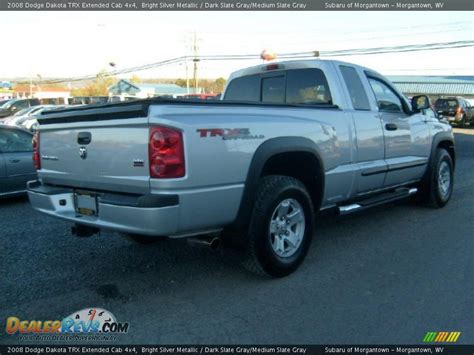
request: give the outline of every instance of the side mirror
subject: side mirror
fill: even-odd
[[[412,111],[417,112],[421,112],[419,111],[424,110],[430,108],[430,101],[427,95],[419,95],[418,96],[414,96],[411,103],[412,105]]]

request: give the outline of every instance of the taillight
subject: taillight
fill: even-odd
[[[39,170],[41,169],[40,150],[40,135],[38,131],[36,131],[33,136],[32,142],[33,152],[33,156],[32,156],[35,169]]]
[[[185,176],[185,166],[183,140],[182,132],[175,129],[164,127],[151,127],[149,135],[149,163],[150,177],[155,178],[177,178]]]

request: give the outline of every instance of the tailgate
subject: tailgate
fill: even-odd
[[[145,193],[149,191],[148,146],[148,105],[133,104],[135,105],[107,105],[99,107],[83,107],[56,113],[42,115],[40,121],[40,145],[41,169],[38,173],[43,183],[84,189],[136,193]]]

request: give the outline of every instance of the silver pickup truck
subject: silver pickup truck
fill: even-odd
[[[29,200],[36,210],[74,223],[73,233],[85,237],[103,228],[126,233],[139,242],[145,238],[184,237],[203,238],[208,234],[241,235],[247,247],[245,264],[249,270],[275,277],[288,275],[298,267],[307,253],[314,231],[315,212],[333,208],[345,214],[417,194],[420,199],[435,207],[443,207],[452,194],[455,157],[453,134],[450,126],[424,114],[430,103],[426,96],[415,96],[410,103],[385,77],[369,69],[340,61],[308,60],[270,63],[232,73],[221,101],[166,100],[157,98],[123,103],[78,107],[41,115],[39,132],[35,135],[33,159],[38,170],[38,180],[28,183]]]

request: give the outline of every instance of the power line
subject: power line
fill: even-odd
[[[367,33],[372,34],[378,34],[386,32],[390,32],[411,31],[414,29],[421,28],[426,29],[427,26],[432,26],[432,24],[420,24],[405,26],[392,26],[384,28],[379,26],[371,26],[363,28],[358,27],[359,30],[355,30],[350,34],[362,34]],[[293,36],[297,34],[301,34],[301,29],[297,29],[293,30],[285,28],[280,30],[266,30],[264,29],[258,32],[259,35],[286,35]],[[305,29],[304,34],[321,34],[323,31],[327,33],[333,32],[341,29],[341,26],[329,28],[327,27]],[[448,27],[450,28],[468,25],[472,26],[472,21],[464,21],[437,23],[435,28],[439,29],[443,27]],[[235,34],[235,32],[227,31],[200,31],[201,34],[210,35],[216,34],[219,35],[224,35]]]
[[[402,53],[420,51],[448,49],[470,47],[474,47],[474,41],[468,40],[466,41],[459,41],[409,45],[381,47],[365,48],[355,48],[342,50],[298,52],[277,54],[277,58],[282,59],[296,59],[320,57],[334,57],[358,55],[369,55],[393,53]],[[182,56],[153,63],[112,71],[103,75],[111,76],[141,71],[178,63],[182,63],[188,60],[216,61],[235,60],[256,60],[260,59],[260,54],[231,54],[227,55],[204,55],[197,58],[193,56]],[[80,77],[61,78],[37,81],[36,84],[51,84],[83,81],[95,79],[97,75],[93,74]]]

